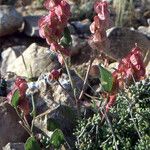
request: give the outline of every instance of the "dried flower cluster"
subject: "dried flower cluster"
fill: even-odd
[[[122,81],[126,81],[128,78],[128,80],[132,78],[133,78],[138,81],[139,80],[143,77],[145,76],[145,67],[143,62],[140,47],[139,49],[136,45],[136,47],[132,49],[130,53],[124,58],[121,60],[118,66],[118,69],[115,71],[113,73],[114,80],[119,83],[120,80],[120,82]]]
[[[94,18],[94,20],[90,27],[90,32],[91,30],[92,35],[89,41],[90,46],[94,49],[96,49],[100,51],[105,51],[105,49],[109,47],[109,41],[106,35],[106,29],[108,28],[109,24],[109,14],[108,5],[106,1],[101,1],[103,2],[96,2],[94,6],[94,9],[97,14]]]
[[[41,37],[46,39],[47,43],[50,45],[50,49],[58,53],[60,52],[68,56],[69,54],[69,52],[66,47],[64,47],[59,43],[61,38],[62,38],[62,34],[64,30],[64,29],[67,25],[68,20],[71,14],[70,11],[70,7],[68,3],[64,0],[46,0],[44,4],[45,8],[49,10],[49,14],[43,17],[39,20],[39,33]]]
[[[61,75],[61,69],[58,70],[54,69],[50,72],[49,76],[49,80],[58,80]]]
[[[133,78],[137,81],[138,81],[145,76],[145,67],[142,58],[141,51],[136,45],[136,47],[132,49],[126,57],[121,60],[118,66],[118,68],[117,70],[113,72],[114,85],[112,86],[114,86],[113,90],[111,94],[108,98],[108,102],[106,106],[106,112],[109,111],[110,107],[112,107],[114,104],[116,100],[116,94],[119,88],[122,88],[123,84],[127,82],[125,81],[129,81]]]
[[[10,92],[7,96],[7,98],[10,104],[13,96],[14,96],[14,91],[15,93],[17,89],[19,92],[19,96],[18,107],[23,111],[25,115],[29,114],[29,109],[30,111],[29,105],[29,101],[27,97],[26,96],[26,91],[28,87],[26,80],[20,77],[17,77],[13,87],[13,90],[11,91]]]

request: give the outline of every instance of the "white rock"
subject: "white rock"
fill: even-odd
[[[20,56],[13,62],[8,67],[7,71],[13,72],[20,76],[23,76],[29,78],[33,78],[38,77],[41,73],[45,72],[49,72],[50,71],[54,68],[58,68],[59,66],[59,64],[57,60],[52,60],[50,57],[50,53],[47,53],[48,48],[47,48],[40,46],[39,46],[35,43],[33,43],[23,52],[21,56]]]

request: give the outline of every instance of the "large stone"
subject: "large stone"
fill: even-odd
[[[42,17],[40,16],[27,16],[25,17],[24,18],[25,23],[24,32],[25,34],[32,37],[39,37],[39,33],[38,20]]]
[[[13,63],[11,62],[14,62],[18,56],[20,56],[23,51],[25,48],[25,46],[13,46],[15,47],[10,47],[2,52],[1,55],[2,58],[1,71],[2,74],[5,75],[7,71],[9,65]]]
[[[77,112],[74,108],[66,106],[67,105],[60,105],[52,110],[47,111],[47,112],[40,115],[35,118],[34,124],[38,129],[42,130],[47,134],[48,132],[47,127],[47,123],[49,123],[45,120],[54,121],[55,121],[60,129],[62,130],[66,137],[67,136],[71,136],[73,132],[73,130],[75,126],[77,116]]]
[[[119,60],[127,55],[129,51],[131,51],[132,48],[136,46],[135,45],[136,42],[141,49],[145,60],[146,65],[149,61],[150,57],[150,42],[146,37],[145,35],[136,31],[132,30],[131,30],[128,28],[114,27],[108,30],[107,31],[107,35],[110,41],[110,49],[107,49],[106,53],[111,57],[117,60]]]
[[[34,95],[35,102],[37,114],[40,114],[48,110],[48,109],[52,110],[57,107],[61,104],[63,104],[71,107],[75,107],[76,100],[75,102],[74,98],[74,94],[67,74],[66,73],[62,73],[61,77],[59,79],[60,84],[58,82],[49,80],[49,73],[45,74],[42,74],[38,79],[38,81],[34,82],[30,82],[28,85],[29,87],[27,91],[27,94],[29,94],[34,91],[35,94]],[[76,88],[76,95],[78,98],[81,91],[83,83],[83,80],[76,75],[74,71],[71,71],[72,79],[74,83],[74,87]],[[61,83],[62,86],[60,86]]]
[[[71,20],[82,20],[86,18],[92,19],[94,11],[93,12],[93,7],[95,0],[86,0],[88,1],[84,1],[80,3],[80,4],[79,6],[79,2],[75,3],[70,3],[72,15],[71,18]]]
[[[13,6],[0,5],[0,37],[3,36],[11,34],[17,31],[21,26],[23,22],[23,17],[17,12]]]
[[[3,146],[3,150],[24,150],[24,143],[8,143],[4,148]]]
[[[81,34],[89,34],[90,33],[90,29],[89,28],[91,23],[89,19],[86,19],[82,21],[72,21],[71,24],[74,28],[76,31],[76,33]]]
[[[138,27],[138,31],[144,34],[150,39],[150,19],[148,19],[147,22],[148,22],[148,26],[140,26]]]
[[[74,97],[73,91],[71,87],[70,81],[68,75],[64,73],[64,75],[63,73],[59,79],[59,81],[62,86],[62,87],[56,82],[51,85],[52,94],[52,98],[53,97],[55,102],[58,104],[60,103],[65,104],[71,106],[75,106],[75,102],[76,103],[73,97]],[[71,71],[72,80],[74,84],[74,86],[76,90],[76,97],[79,97],[79,95],[82,89],[83,84],[83,80],[78,76],[76,74],[74,71]]]
[[[0,101],[0,117],[1,115],[0,120],[0,150],[2,150],[2,146],[3,148],[7,143],[11,142],[15,143],[16,142],[25,142],[25,141],[28,136],[28,134],[23,127],[19,124],[19,120],[20,120],[12,106],[5,102],[3,102],[4,100],[1,96]]]
[[[89,61],[91,53],[91,47],[89,45],[87,40],[82,38],[80,38],[76,35],[72,35],[71,38],[72,36],[72,40],[71,55],[72,53],[71,62],[73,64],[82,64]]]
[[[49,72],[50,71],[54,68],[58,68],[60,67],[57,59],[51,59],[50,56],[49,49],[41,46],[39,46],[35,43],[33,43],[23,52],[21,56],[20,56],[13,62],[8,67],[7,71],[13,72],[20,76],[23,76],[29,78],[33,78],[38,77],[41,73],[45,72]]]
[[[15,4],[17,0],[0,0],[1,3],[0,4],[5,5],[15,5]]]

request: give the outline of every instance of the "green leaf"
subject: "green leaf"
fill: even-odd
[[[112,91],[113,83],[113,78],[111,72],[110,72],[106,69],[100,65],[99,64],[100,74],[101,77],[100,78],[101,84],[103,88],[106,92],[111,92]]]
[[[64,30],[63,36],[60,41],[60,44],[65,47],[67,47],[71,45],[72,41],[71,35],[69,30],[67,26]]]
[[[17,108],[20,96],[19,90],[15,90],[15,92],[13,94],[11,101],[12,106],[15,108]]]
[[[47,130],[50,131],[54,131],[56,129],[60,128],[60,126],[56,120],[52,118],[49,118],[47,121]]]
[[[51,141],[51,144],[55,147],[53,148],[58,148],[62,145],[60,144],[63,144],[65,140],[64,137],[64,136],[61,130],[60,129],[56,129],[51,136],[50,143]]]
[[[36,141],[34,137],[29,137],[26,142],[25,145],[25,150],[41,150],[41,149],[37,141]]]

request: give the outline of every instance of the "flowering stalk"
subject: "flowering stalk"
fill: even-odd
[[[137,45],[130,51],[132,52],[129,52],[127,56],[122,59],[119,63],[118,68],[117,70],[113,72],[114,81],[114,85],[117,87],[115,88],[122,87],[123,83],[127,80],[129,80],[129,81],[133,78],[136,80],[134,81],[138,81],[145,76],[145,69],[144,62],[143,62],[140,48],[137,47]]]
[[[92,34],[91,38],[89,39],[89,43],[93,50],[97,50],[101,52],[106,50],[109,46],[109,42],[107,37],[106,34],[106,29],[108,28],[109,24],[109,16],[108,5],[106,1],[101,1],[103,2],[96,2],[94,6],[94,9],[97,15],[94,18],[94,20],[90,27],[90,30]]]
[[[10,92],[7,96],[7,99],[10,104],[13,102],[11,101],[13,96],[17,89],[19,92],[19,97],[18,104],[18,108],[23,112],[25,116],[28,115],[30,110],[29,105],[29,101],[27,97],[26,96],[26,91],[28,87],[26,80],[21,78],[22,77],[17,77],[15,83],[13,87],[13,90],[11,91]]]
[[[59,54],[62,53],[67,56],[71,55],[70,54],[68,48],[62,45],[61,45],[60,41],[63,35],[64,30],[67,25],[67,23],[71,14],[70,11],[70,7],[68,3],[64,0],[46,0],[44,3],[44,5],[49,12],[49,14],[43,17],[39,20],[39,33],[42,38],[46,39],[46,40],[49,46],[50,44],[50,49],[54,51]]]

